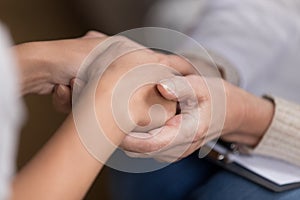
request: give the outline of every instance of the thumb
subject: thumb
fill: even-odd
[[[71,108],[71,92],[69,87],[64,85],[56,85],[53,92],[52,99],[53,104],[56,110],[63,113],[67,113],[70,112]]]
[[[165,98],[169,100],[176,101],[184,101],[195,98],[195,93],[192,87],[186,78],[182,76],[174,76],[174,77],[167,79],[161,80],[157,86],[157,88],[161,95]]]

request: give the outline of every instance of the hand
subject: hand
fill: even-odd
[[[193,67],[186,61],[179,56],[162,54],[143,47],[124,37],[114,36],[107,40],[104,45],[100,44],[98,48],[94,50],[92,58],[95,58],[87,68],[82,71],[85,73],[80,73],[77,79],[84,80],[84,82],[89,82],[89,80],[97,79],[99,74],[99,67],[103,74],[98,84],[98,88],[103,88],[103,91],[109,91],[109,93],[117,93],[116,85],[128,85],[122,89],[121,93],[116,95],[120,100],[119,104],[125,104],[129,100],[129,108],[132,112],[130,114],[137,124],[141,126],[148,125],[151,121],[148,111],[154,104],[163,106],[166,110],[167,118],[169,118],[175,114],[176,108],[176,102],[168,101],[160,96],[154,84],[162,78],[172,77],[174,73],[188,74],[193,72]],[[130,99],[123,99],[126,94],[133,92],[133,95],[130,95]],[[157,120],[156,126],[163,125],[164,121]],[[110,63],[107,69],[103,71],[102,67],[107,65],[105,63]],[[126,52],[121,57],[117,54],[123,51]],[[135,85],[137,90],[133,91]],[[123,80],[124,76],[128,80]],[[108,60],[112,59],[112,63]],[[146,79],[151,82],[149,84]],[[119,114],[124,116],[124,113]],[[104,49],[101,45],[105,47]]]
[[[78,127],[82,127],[83,131],[79,131],[88,145],[87,149],[92,149],[91,152],[99,152],[98,147],[100,147],[99,142],[102,138],[97,138],[99,135],[99,124],[101,125],[101,132],[108,136],[111,129],[105,129],[105,126],[113,127],[117,125],[118,129],[115,133],[121,132],[128,133],[134,130],[140,126],[144,128],[150,123],[153,128],[162,126],[170,117],[174,116],[176,109],[176,102],[165,99],[159,94],[155,85],[159,80],[173,76],[171,72],[167,73],[163,70],[174,68],[183,73],[189,73],[189,70],[193,69],[188,62],[181,58],[176,56],[160,54],[145,48],[129,51],[121,56],[115,54],[128,47],[135,47],[135,44],[123,37],[117,37],[107,41],[94,50],[90,58],[87,59],[89,64],[83,67],[77,78],[87,83],[80,92],[76,88],[76,81],[74,89],[73,96],[75,101],[75,105],[73,109],[73,114],[76,121],[78,120],[81,124],[77,124]],[[164,108],[164,111],[158,110],[153,113],[158,116],[167,116],[162,120],[152,121],[149,116],[149,111],[155,103]],[[145,79],[149,80],[152,76],[151,83],[144,84],[138,81]],[[115,146],[119,144],[112,141],[120,141],[107,136]],[[115,94],[119,103],[114,104],[112,99]],[[90,113],[91,116],[82,118],[84,112]],[[117,88],[117,86],[124,86],[119,94]],[[107,62],[109,67],[103,72],[102,66],[107,66]],[[113,113],[114,109],[122,111],[118,114]],[[126,128],[121,127],[117,122],[125,124]],[[81,106],[76,106],[81,104],[82,110],[76,111]],[[117,120],[113,117],[121,117],[121,120]],[[97,119],[96,121],[92,115],[96,114]],[[149,69],[148,73],[145,73],[144,69]],[[97,71],[100,66],[102,73]],[[122,133],[118,138],[125,137]],[[130,113],[125,113],[129,107]],[[125,96],[129,93],[133,93],[129,96]],[[102,75],[99,80],[98,74]],[[108,61],[110,58],[114,62]],[[130,79],[124,80],[124,77]],[[139,88],[134,91],[133,88]],[[84,103],[80,103],[85,99]],[[127,107],[128,101],[130,105]],[[133,119],[134,123],[130,120]]]
[[[213,139],[221,137],[229,141],[241,143],[251,146],[257,144],[268,126],[272,117],[272,106],[270,102],[256,97],[218,78],[209,78],[205,79],[199,76],[188,76],[186,77],[176,77],[167,81],[163,81],[157,86],[161,94],[167,99],[181,102],[181,114],[177,115],[169,120],[162,129],[154,130],[149,132],[146,140],[140,135],[144,133],[138,133],[139,137],[135,137],[135,133],[126,136],[121,146],[126,150],[129,156],[136,157],[153,157],[158,160],[172,162],[185,157],[197,150],[207,142]],[[214,104],[212,97],[216,100]],[[226,111],[226,115],[221,114]],[[258,109],[259,113],[255,113]],[[221,118],[225,117],[225,121]],[[152,137],[148,137],[152,134]]]
[[[117,145],[119,145],[125,136],[116,123],[112,115],[111,101],[114,89],[119,79],[131,69],[141,64],[151,63],[151,67],[155,62],[173,65],[168,60],[169,56],[165,56],[149,51],[144,51],[140,50],[116,60],[103,76],[99,83],[91,78],[82,92],[79,100],[73,110],[73,112],[79,111],[80,120],[78,121],[74,118],[77,114],[71,113],[57,132],[45,146],[27,165],[18,175],[14,177],[13,190],[13,199],[21,199],[25,198],[30,199],[82,199],[103,165],[114,151]],[[176,103],[163,98],[158,92],[154,84],[149,84],[141,87],[136,90],[131,97],[129,105],[132,117],[137,124],[144,125],[148,123],[147,112],[152,104],[159,104],[164,107],[168,118],[175,114]],[[89,125],[94,113],[101,124],[106,137],[101,137],[102,140],[92,140],[95,135],[100,136],[98,131]],[[94,83],[97,85],[96,92],[92,91],[91,96],[95,101],[94,105],[86,101],[86,95],[89,91],[89,86]],[[91,138],[92,146],[85,143],[82,137],[78,137],[78,134],[86,134],[88,138]],[[86,131],[82,132],[78,128],[78,124],[82,123]],[[39,91],[42,94],[50,92],[41,86]],[[70,84],[76,91],[77,79]],[[89,106],[96,109],[91,113],[86,112]],[[41,173],[46,176],[41,178]],[[181,66],[185,66],[183,61]],[[110,139],[109,143],[106,138]],[[35,90],[27,90],[31,92]],[[29,86],[28,89],[33,89]],[[47,194],[48,190],[51,193]],[[103,161],[102,163],[97,161]]]
[[[128,53],[115,61],[109,66],[109,70],[115,70],[118,68],[123,68],[117,71],[127,72],[133,68],[137,65],[140,65],[151,62],[154,63],[159,63],[170,67],[175,69],[180,73],[184,75],[195,73],[195,71],[191,64],[184,59],[179,56],[173,55],[168,55],[157,53],[148,49],[144,48],[144,49],[134,53]],[[59,98],[61,99],[65,99],[65,101],[61,101],[60,104],[70,108],[70,88],[62,85],[55,88],[58,90],[54,90],[54,95],[55,99],[60,93],[60,96],[65,96],[65,98]],[[120,52],[120,48],[113,48],[114,44],[110,44],[108,45],[103,41],[98,45],[100,46],[105,43],[103,46],[107,45],[107,49],[104,49],[108,51],[104,53],[98,53],[104,55],[100,55],[100,59],[107,60],[107,58],[113,57],[116,53]],[[112,38],[117,38],[114,40],[118,41],[121,48],[129,48],[138,45],[125,37],[117,36],[112,37],[106,37],[105,40],[109,40]],[[105,64],[100,61],[96,69],[91,69],[87,70],[87,74],[91,74],[93,75],[104,68]],[[76,77],[80,80],[85,79],[83,82],[88,82],[88,78]]]
[[[81,38],[73,39],[52,41],[36,42],[31,42],[18,45],[13,48],[17,57],[18,62],[21,74],[22,92],[25,95],[30,93],[41,94],[49,94],[53,92],[53,97],[54,105],[58,110],[66,112],[70,109],[70,93],[71,95],[70,86],[70,80],[76,76],[78,69],[85,57],[89,54],[92,49],[107,37],[104,34],[93,31],[91,31]],[[56,87],[56,89],[54,85],[60,85]]]
[[[128,135],[123,141],[122,146],[130,156],[137,157],[153,157],[158,160],[163,161],[172,162],[185,157],[201,147],[204,143],[217,137],[218,137],[223,127],[218,125],[223,121],[216,121],[220,119],[211,112],[213,108],[213,102],[209,91],[223,91],[223,83],[222,79],[212,78],[205,79],[199,76],[191,75],[192,76],[182,77],[177,76],[173,78],[161,81],[157,87],[161,94],[167,99],[176,102],[180,102],[181,113],[170,119],[161,130],[150,131],[147,135],[153,135],[147,139],[136,137],[136,133]],[[218,102],[220,106],[215,108],[221,112],[225,112],[225,110],[221,108],[225,101],[221,102]],[[220,101],[225,100],[221,93],[219,96]]]

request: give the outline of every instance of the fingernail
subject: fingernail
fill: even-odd
[[[175,86],[173,82],[174,81],[172,81],[169,79],[165,79],[163,80],[162,80],[158,83],[170,94],[176,96],[175,90]]]
[[[63,87],[60,85],[58,85],[57,88],[56,92],[57,92],[58,97],[62,98],[63,97],[64,97],[65,92]]]

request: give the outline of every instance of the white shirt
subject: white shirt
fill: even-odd
[[[9,199],[10,185],[11,180],[15,169],[15,156],[18,134],[20,130],[20,124],[22,116],[22,103],[21,103],[19,90],[17,82],[17,75],[16,70],[9,47],[10,43],[8,42],[10,41],[8,35],[0,25],[0,119],[1,123],[0,130],[0,200],[4,200]]]
[[[261,95],[266,93],[292,100],[300,103],[300,82],[299,78],[300,72],[300,0],[187,0],[183,1],[177,0],[163,0],[150,11],[150,24],[175,29],[183,32],[191,36],[207,49],[220,55],[233,64],[239,72],[243,87],[254,94]]]

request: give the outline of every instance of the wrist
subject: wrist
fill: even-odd
[[[225,135],[238,131],[239,131],[240,127],[243,122],[245,110],[245,105],[243,99],[243,95],[242,93],[243,91],[233,85],[232,85],[226,81],[224,81],[224,85],[226,97],[226,117],[222,134]]]
[[[253,95],[248,95],[252,97],[251,100],[246,105],[245,111],[244,118],[240,127],[240,131],[245,134],[254,138],[250,145],[251,146],[256,146],[259,142],[267,130],[271,123],[274,115],[275,106],[274,105],[271,101],[263,98],[257,97]]]
[[[272,120],[274,112],[274,106],[272,102],[268,100],[261,98],[255,96],[239,88],[232,85],[228,84],[227,91],[227,113],[226,118],[225,127],[229,127],[224,134],[226,139],[231,139],[228,141],[244,144],[250,146],[254,146],[258,144],[260,140],[268,128]]]

